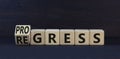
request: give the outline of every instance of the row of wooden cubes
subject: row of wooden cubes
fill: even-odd
[[[104,30],[100,29],[32,29],[32,31],[30,25],[16,25],[15,32],[15,41],[17,45],[104,45]]]

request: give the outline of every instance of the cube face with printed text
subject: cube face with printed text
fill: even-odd
[[[30,42],[30,33],[31,29],[30,25],[16,25],[15,30],[15,41],[17,45],[28,45]]]
[[[14,32],[15,37],[15,41],[16,45],[30,45],[28,44],[33,45],[104,45],[104,40],[105,42],[104,38],[104,34],[105,36],[104,30],[100,29],[32,29],[31,31],[31,26],[29,25],[16,25],[15,30],[15,34]]]
[[[61,29],[60,32],[60,45],[74,45],[74,30],[72,29]]]
[[[46,35],[45,38],[45,44],[48,45],[59,45],[59,29],[46,29],[45,34]]]
[[[85,29],[75,29],[75,45],[89,45],[89,30]]]
[[[104,30],[98,29],[91,29],[90,32],[90,45],[104,45]]]
[[[32,42],[29,44],[34,45],[44,45],[45,43],[45,30],[43,29],[32,29],[31,32],[31,38],[30,42]]]

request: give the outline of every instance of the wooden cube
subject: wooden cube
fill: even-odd
[[[61,29],[60,32],[60,45],[74,45],[74,30],[72,29]]]
[[[89,30],[85,29],[76,29],[75,32],[75,45],[89,45]]]
[[[45,43],[45,30],[43,29],[32,29],[31,32],[31,45],[44,45]]]
[[[30,33],[31,29],[30,25],[16,25],[15,30],[15,41],[17,45],[28,45],[30,42]]]
[[[59,45],[59,29],[47,29],[45,33],[46,37],[45,35],[45,44],[48,45]]]
[[[90,32],[90,45],[104,45],[104,30],[100,29],[91,29]]]

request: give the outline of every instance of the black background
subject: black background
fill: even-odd
[[[99,59],[107,59],[120,58],[120,46],[119,48],[120,42],[120,34],[119,36],[120,30],[120,26],[119,28],[120,22],[120,1],[118,0],[0,0],[0,44],[0,58],[3,59],[9,58],[14,59],[12,58],[21,59],[36,59],[34,58],[41,59],[51,59],[55,58],[60,59],[62,58],[67,59],[78,59],[82,58],[87,59],[94,59],[92,58]],[[105,45],[103,46],[16,46],[15,44],[14,35],[15,25],[20,25],[18,24],[27,25],[25,24],[31,25],[32,29],[36,28],[37,29],[81,29],[103,29],[105,32]]]

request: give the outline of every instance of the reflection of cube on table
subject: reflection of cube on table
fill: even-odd
[[[15,30],[15,41],[17,45],[28,45],[30,42],[30,33],[31,29],[30,25],[16,25]]]

